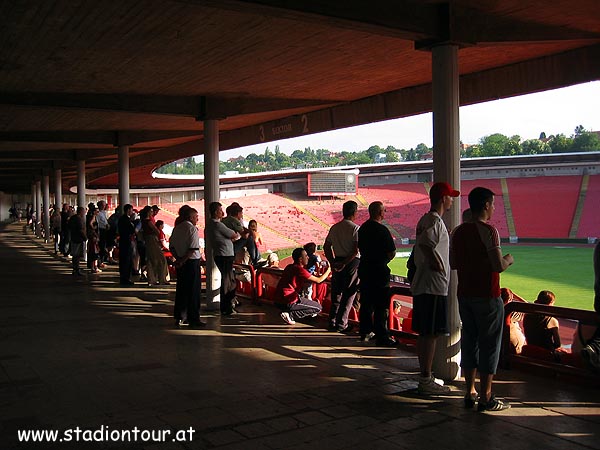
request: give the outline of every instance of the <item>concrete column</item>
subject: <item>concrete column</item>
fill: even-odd
[[[458,45],[447,44],[434,47],[432,51],[432,86],[433,108],[433,137],[434,153],[433,160],[434,182],[445,181],[449,183],[456,189],[460,190],[459,80],[458,63]],[[434,360],[433,369],[438,377],[448,380],[456,379],[460,372],[460,320],[456,293],[457,281],[456,272],[452,271],[451,275],[449,295],[449,326],[450,336],[438,338],[436,353]],[[449,231],[453,230],[460,222],[460,213],[461,209],[459,196],[455,201],[452,209],[443,216]]]
[[[50,193],[49,186],[50,182],[48,173],[42,176],[42,193],[43,197],[42,204],[42,214],[43,224],[45,232],[45,242],[48,242],[50,239],[50,211],[49,207],[50,203]]]
[[[118,149],[119,175],[119,205],[123,206],[124,205],[130,203],[130,185],[129,162],[129,146],[125,145],[121,145]]]
[[[54,170],[55,194],[55,202],[56,206],[60,211],[62,208],[63,201],[62,198],[62,170],[60,169],[56,169]]]
[[[36,194],[35,217],[36,217],[35,224],[35,233],[37,237],[41,237],[41,229],[40,225],[41,221],[42,202],[41,193],[41,182],[39,179],[36,183]]]
[[[209,204],[214,201],[218,201],[220,196],[219,187],[219,125],[217,120],[206,120],[204,123],[204,169],[205,173],[204,182],[205,226],[211,220],[208,208]],[[219,292],[221,280],[221,276],[214,263],[212,243],[207,239],[205,239],[206,271],[206,287],[207,309],[219,309],[220,301],[220,296]]]
[[[77,163],[77,206],[87,207],[86,198],[86,185],[85,160],[78,160]]]

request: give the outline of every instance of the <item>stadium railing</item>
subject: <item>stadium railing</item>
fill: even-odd
[[[508,369],[514,367],[527,367],[540,370],[547,377],[549,370],[555,375],[564,375],[578,379],[589,381],[596,385],[600,386],[600,376],[577,362],[578,355],[567,354],[569,358],[563,358],[559,361],[551,357],[551,352],[539,349],[543,351],[525,351],[520,354],[511,354],[510,349],[510,333],[505,320],[500,363],[502,367]],[[587,311],[571,308],[519,302],[509,302],[505,307],[505,319],[513,312],[519,312],[533,314],[541,314],[561,318],[575,320],[584,325],[589,325],[600,327],[600,314],[593,311]]]

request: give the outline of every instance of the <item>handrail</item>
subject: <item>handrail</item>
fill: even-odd
[[[505,305],[505,317],[508,317],[509,314],[513,312],[518,312],[540,314],[556,317],[577,320],[585,324],[600,326],[600,314],[593,311],[582,310],[571,308],[530,303],[512,301]]]
[[[576,320],[583,324],[595,326],[600,326],[600,314],[595,312],[564,307],[537,304],[518,301],[512,301],[505,305],[505,320],[503,332],[503,343],[501,353],[501,363],[503,368],[509,368],[512,361],[521,362],[526,362],[529,366],[540,367],[552,370],[556,372],[575,376],[580,380],[584,377],[592,380],[595,385],[598,381],[598,377],[591,371],[569,365],[564,363],[542,360],[523,355],[514,355],[510,353],[510,331],[506,321],[510,315],[515,312],[519,312],[529,314],[541,314],[561,318]]]
[[[412,340],[417,338],[417,333],[401,330],[403,331],[396,330],[392,328],[393,312],[394,309],[393,304],[394,295],[399,295],[412,297],[412,293],[410,289],[410,284],[405,277],[393,275],[390,284],[389,312],[388,323],[389,332],[395,336],[405,338]]]
[[[257,301],[263,298],[263,289],[262,278],[263,274],[269,274],[281,277],[283,270],[279,268],[261,267],[256,270],[255,291],[256,292],[255,297],[256,301]]]
[[[410,290],[410,284],[404,282],[400,283],[392,282],[390,285],[390,290],[391,296],[395,295],[399,295],[412,296],[412,292]]]

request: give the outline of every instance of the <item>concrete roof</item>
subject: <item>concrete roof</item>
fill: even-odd
[[[520,0],[486,1],[462,0],[446,2],[424,1],[210,0],[172,0],[80,2],[23,0],[0,5],[0,189],[7,192],[28,192],[33,179],[54,168],[62,168],[64,188],[75,184],[76,159],[85,159],[88,187],[98,187],[116,184],[117,145],[130,145],[131,187],[146,183],[152,169],[168,161],[203,153],[203,119],[219,119],[221,150],[431,111],[431,46],[444,43],[458,43],[461,104],[469,104],[575,84],[600,78],[600,17],[595,0]]]

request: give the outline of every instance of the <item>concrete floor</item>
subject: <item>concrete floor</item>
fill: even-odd
[[[217,314],[202,312],[208,326],[203,330],[177,330],[172,327],[173,286],[163,289],[147,289],[142,282],[131,288],[120,288],[116,268],[75,280],[67,260],[54,256],[50,246],[22,231],[22,224],[9,224],[0,234],[0,271],[3,287],[0,302],[0,449],[54,449],[123,448],[156,449],[482,449],[600,449],[600,390],[514,371],[499,372],[496,393],[512,402],[512,409],[497,413],[480,413],[462,408],[463,382],[453,382],[451,395],[423,399],[415,393],[417,366],[415,354],[396,349],[380,349],[359,342],[357,337],[325,332],[323,322],[286,326],[271,306],[244,305],[237,316],[222,318]],[[102,427],[109,430],[167,430],[166,442],[106,442],[18,443],[17,430],[81,430],[80,439],[89,438]],[[185,433],[186,442],[173,442],[176,431],[193,429],[192,441]]]

